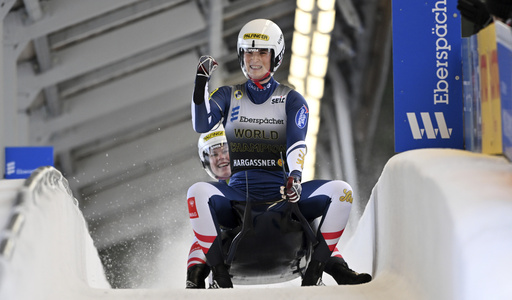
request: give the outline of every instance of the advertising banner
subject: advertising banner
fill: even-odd
[[[495,22],[480,31],[477,35],[478,39],[478,44],[480,81],[481,103],[482,135],[482,152],[488,154],[502,154],[502,144],[501,111],[500,88],[499,84],[500,80],[498,65],[498,57],[496,33],[496,29]]]
[[[502,138],[503,154],[512,162],[512,28],[503,23],[496,21],[497,48],[498,54],[499,77],[499,81],[501,104]]]
[[[54,162],[53,147],[5,147],[5,179],[15,179],[28,178],[34,170],[42,166],[53,166]]]
[[[413,149],[424,148],[451,148],[464,149],[463,119],[461,38],[461,31],[460,14],[456,7],[458,1],[430,1],[392,0],[393,23],[394,112],[395,124],[395,151],[400,152]]]
[[[474,152],[480,153],[482,150],[482,133],[480,89],[479,66],[478,42],[476,34],[462,39],[462,56],[463,72],[464,126],[464,131],[465,149]]]

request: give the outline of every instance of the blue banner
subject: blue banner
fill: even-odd
[[[427,1],[393,0],[393,51],[395,140],[395,151],[400,152],[413,149],[424,148],[453,148],[464,149],[463,118],[461,44],[461,27],[459,11],[456,9],[457,1]]]
[[[5,147],[5,179],[13,179],[28,178],[34,170],[42,166],[53,166],[54,162],[53,147]]]
[[[508,26],[500,22],[496,22],[497,45],[499,73],[501,105],[502,133],[502,138],[503,154],[512,162],[512,29]]]

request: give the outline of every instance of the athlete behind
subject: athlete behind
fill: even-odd
[[[198,152],[201,163],[206,172],[214,179],[227,181],[231,175],[231,170],[229,153],[229,149],[225,135],[224,128],[220,123],[210,132],[202,134],[201,135],[198,141]]]
[[[210,177],[221,182],[226,182],[229,178],[231,174],[228,146],[223,126],[220,124],[210,131],[206,133],[201,134],[198,141],[198,152],[201,163],[204,169]],[[187,271],[186,288],[191,289],[205,289],[205,280],[208,276],[210,272],[210,268],[206,263],[206,258],[196,238],[194,238],[189,254],[187,264]]]
[[[229,288],[233,286],[222,252],[219,225],[231,228],[237,224],[231,208],[231,200],[246,201],[246,193],[252,201],[259,202],[277,201],[281,199],[281,186],[285,186],[286,200],[296,202],[304,217],[310,222],[320,217],[320,224],[317,231],[318,244],[314,248],[311,260],[302,279],[302,286],[321,285],[323,270],[332,267],[328,262],[346,226],[352,203],[352,189],[348,183],[340,180],[316,180],[301,182],[304,162],[307,151],[305,142],[309,115],[309,109],[304,97],[290,87],[280,84],[272,76],[281,64],[285,50],[284,37],[279,27],[270,20],[259,19],[248,22],[241,30],[238,37],[237,48],[240,66],[247,80],[244,84],[219,87],[208,97],[208,81],[218,63],[210,56],[201,56],[197,69],[192,106],[192,120],[194,129],[201,133],[210,131],[219,121],[223,124],[228,142],[231,168],[231,177],[228,184],[216,182],[198,182],[190,187],[187,194],[189,215],[195,235],[213,274],[213,287]],[[372,277],[368,274],[359,274],[349,269],[344,261],[336,263],[337,272],[333,272],[337,284],[354,284],[368,282]],[[283,165],[287,171],[286,180],[283,180]]]

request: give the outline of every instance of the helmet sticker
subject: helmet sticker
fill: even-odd
[[[306,126],[308,117],[307,114],[308,116],[309,111],[305,104],[297,111],[295,118],[295,122],[298,128],[302,129]]]
[[[213,132],[207,135],[203,138],[205,142],[215,137],[222,136],[226,135],[224,131],[216,131],[214,132]]]
[[[260,33],[247,33],[243,35],[243,39],[245,40],[250,39],[257,39],[267,41],[270,39],[268,35]]]
[[[259,48],[249,47],[245,49],[248,52],[258,52],[267,51],[269,52],[273,49],[269,48]]]

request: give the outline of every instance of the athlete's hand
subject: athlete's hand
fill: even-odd
[[[209,79],[216,68],[217,68],[218,64],[212,56],[206,55],[204,55],[200,57],[197,69],[197,75],[205,77]]]
[[[280,192],[282,200],[287,200],[287,194],[286,196],[285,186],[280,186]]]
[[[286,197],[288,201],[294,203],[298,201],[299,201],[302,190],[301,184],[299,179],[293,176],[289,176],[287,180],[286,191]]]

